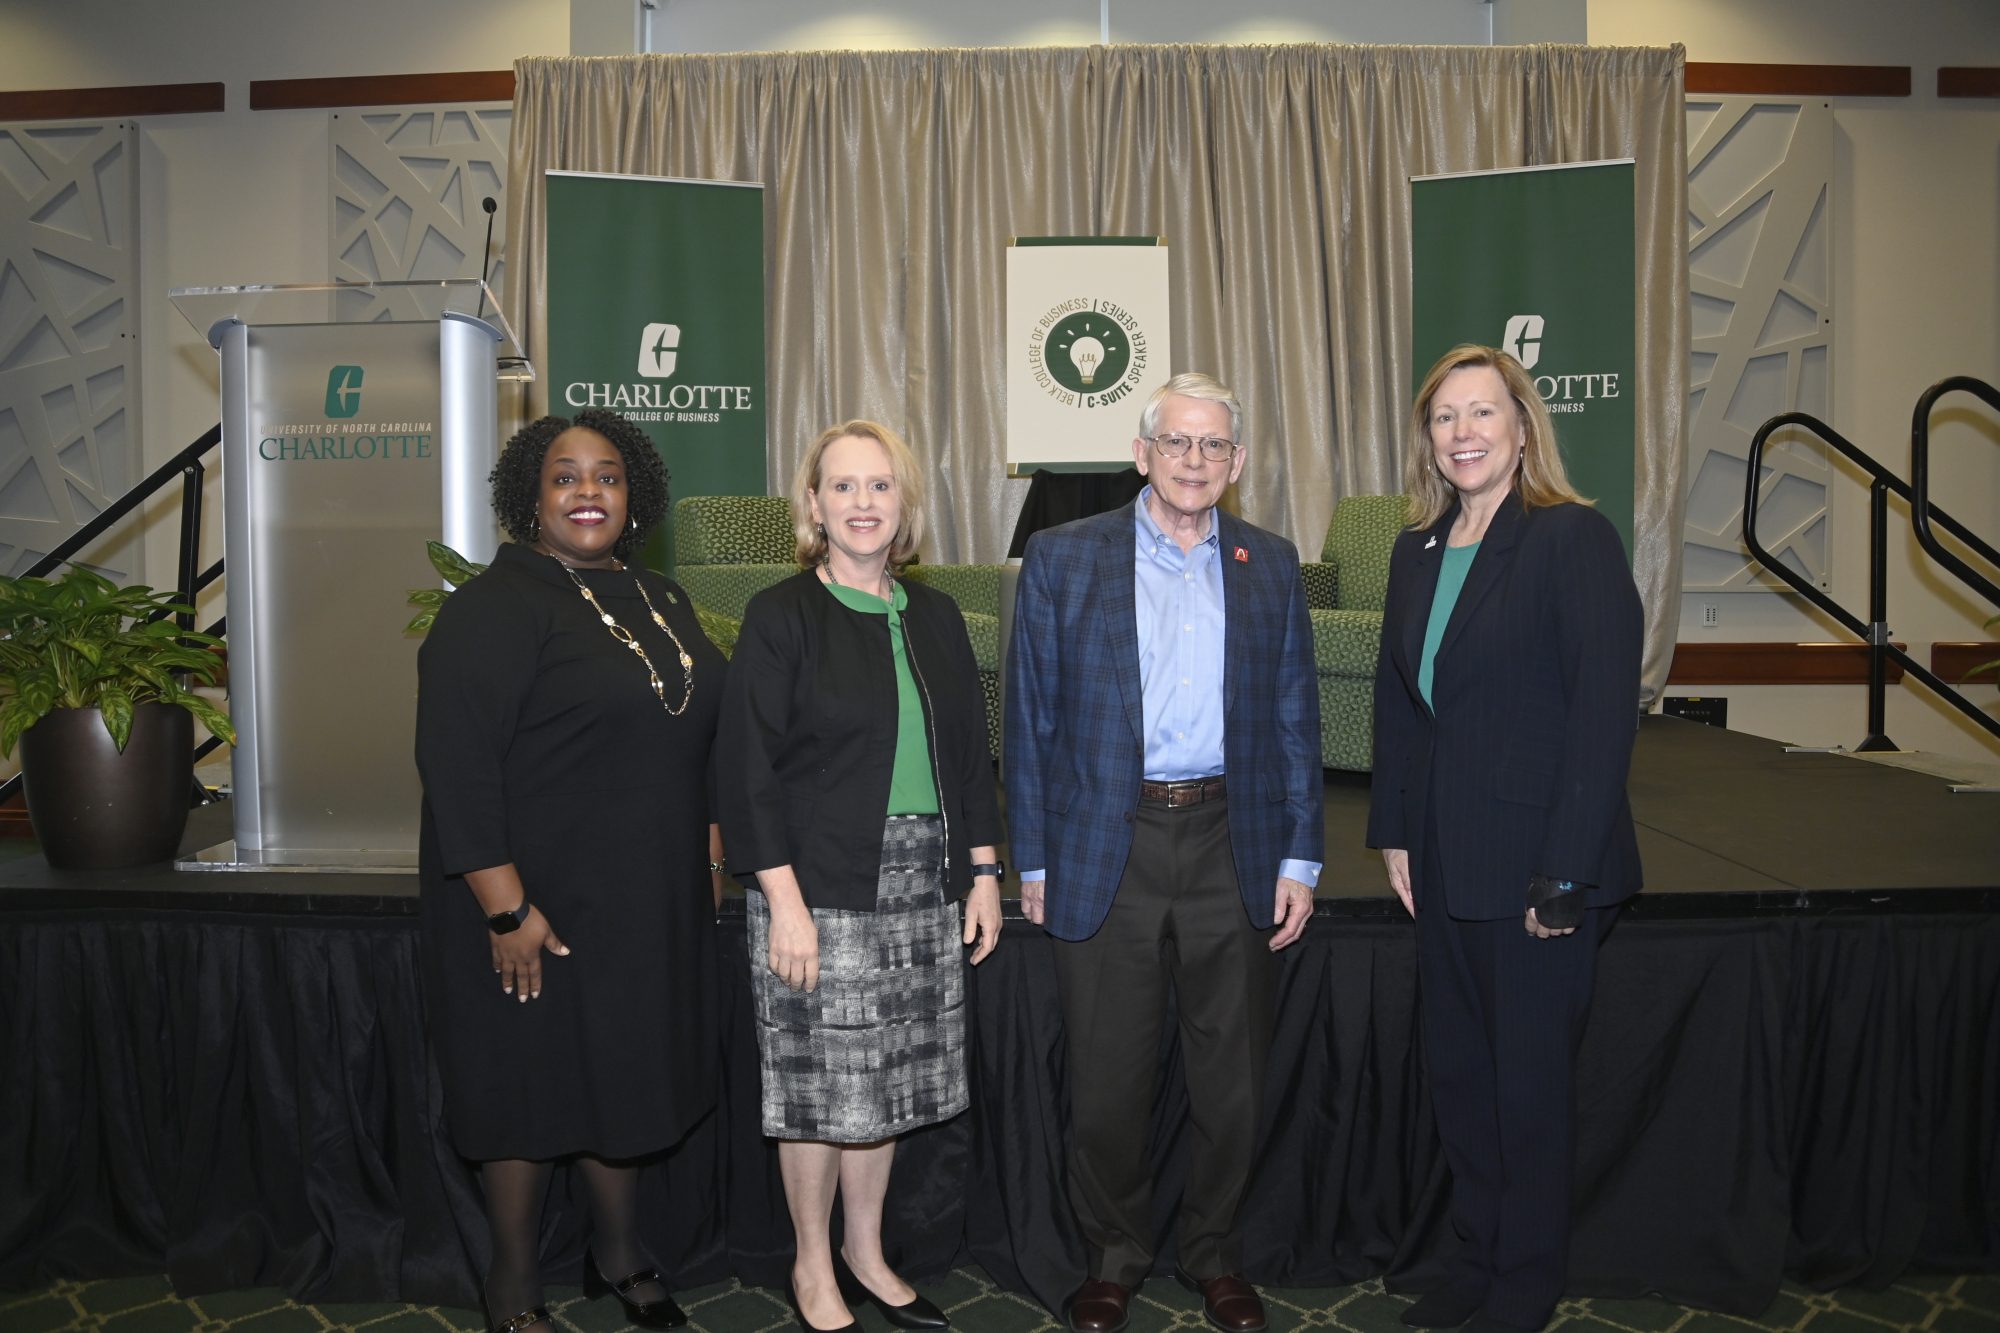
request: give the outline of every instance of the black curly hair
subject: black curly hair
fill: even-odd
[[[538,537],[537,509],[543,464],[550,444],[564,431],[574,427],[588,428],[610,441],[620,453],[626,475],[628,515],[633,522],[614,544],[613,554],[622,561],[642,544],[650,532],[665,518],[671,501],[668,470],[650,438],[637,426],[616,412],[588,408],[571,419],[555,416],[544,417],[523,428],[506,443],[490,476],[493,510],[502,527],[515,542],[531,545]]]

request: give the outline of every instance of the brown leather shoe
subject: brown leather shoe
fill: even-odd
[[[1176,1264],[1175,1275],[1184,1287],[1202,1296],[1204,1315],[1210,1324],[1224,1333],[1259,1333],[1266,1328],[1266,1314],[1260,1298],[1252,1285],[1238,1274],[1228,1274],[1206,1279],[1197,1279]]]
[[[1131,1289],[1105,1279],[1087,1278],[1066,1304],[1069,1327],[1077,1333],[1117,1333],[1127,1325]]]

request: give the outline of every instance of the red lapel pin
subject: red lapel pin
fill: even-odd
[[[1246,548],[1239,546],[1234,549],[1234,559],[1238,562],[1245,563],[1249,563],[1249,554]]]

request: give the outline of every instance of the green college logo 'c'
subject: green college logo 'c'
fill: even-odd
[[[359,410],[361,398],[360,391],[363,380],[363,368],[352,365],[336,365],[329,371],[325,401],[325,416],[334,419],[344,419],[354,417]]]

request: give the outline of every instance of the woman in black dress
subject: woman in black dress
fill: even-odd
[[[801,573],[761,592],[748,604],[731,669],[718,755],[719,802],[733,862],[755,872],[745,909],[762,1077],[762,1130],[774,1139],[797,1244],[791,1286],[801,1326],[814,1333],[855,1327],[849,1305],[867,1299],[898,1329],[943,1328],[947,1318],[891,1268],[881,1247],[882,1210],[898,1135],[953,1117],[968,1105],[962,943],[976,964],[992,950],[1000,928],[997,802],[976,664],[959,608],[947,595],[897,577],[921,541],[921,479],[908,449],[886,426],[854,420],[825,431],[804,456],[792,490]],[[828,1227],[836,1193],[843,1204],[843,1248],[836,1259]]]
[[[615,1291],[634,1324],[665,1329],[685,1323],[636,1232],[637,1159],[670,1147],[714,1105],[713,898],[706,772],[726,664],[702,633],[688,598],[666,578],[622,563],[668,507],[667,477],[652,443],[622,416],[584,411],[574,422],[545,417],[509,440],[492,475],[494,511],[514,542],[445,602],[420,652],[417,757],[425,791],[420,861],[426,998],[454,1146],[480,1166],[493,1248],[483,1291],[489,1315],[508,1333],[550,1326],[541,1302],[538,1231],[554,1162],[574,1161],[590,1200],[594,1236],[583,1267],[587,1294]]]

